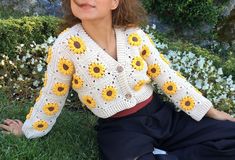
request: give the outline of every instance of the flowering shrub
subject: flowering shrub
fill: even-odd
[[[232,76],[223,76],[223,71],[221,68],[217,68],[213,65],[213,61],[197,55],[190,51],[184,51],[168,49],[169,48],[167,44],[162,43],[154,36],[150,32],[150,35],[154,41],[159,51],[167,51],[163,53],[171,62],[171,67],[175,70],[179,71],[186,77],[189,82],[202,92],[204,96],[211,100],[214,105],[222,110],[232,113],[235,112],[234,104],[235,106],[235,85],[232,79]],[[38,96],[40,90],[43,85],[44,76],[44,72],[46,69],[46,61],[48,49],[50,45],[52,45],[56,37],[50,37],[41,44],[37,44],[33,41],[29,48],[22,44],[16,47],[16,58],[11,58],[4,54],[0,55],[0,87],[14,100],[24,100],[25,98],[35,100]],[[67,99],[69,106],[73,106],[79,102],[76,92],[71,91]],[[170,100],[163,93],[159,88],[158,90],[163,96],[165,100]],[[157,90],[158,86],[153,84]],[[146,30],[148,33],[148,26]]]

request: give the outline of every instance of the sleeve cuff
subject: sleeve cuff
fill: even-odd
[[[199,121],[204,117],[211,107],[213,107],[213,104],[209,100],[205,98],[206,100],[201,103],[203,103],[202,105],[197,107],[196,109],[195,107],[195,110],[191,112],[191,116],[194,120]]]

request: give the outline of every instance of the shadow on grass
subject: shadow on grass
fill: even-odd
[[[18,138],[12,135],[4,135],[0,132],[0,160],[66,160],[99,160],[98,147],[96,141],[96,132],[94,128],[97,118],[88,112],[76,111],[69,111],[65,106],[60,115],[57,119],[56,123],[48,134],[40,138],[32,139],[30,140],[24,137]],[[5,93],[0,92],[0,119],[1,123],[5,118],[15,119],[19,119],[24,122],[26,114],[27,114],[32,103],[28,101],[23,105],[16,102],[10,102],[4,94]]]

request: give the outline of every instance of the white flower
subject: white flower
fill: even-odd
[[[222,68],[219,68],[218,70],[218,74],[221,75],[223,74]]]
[[[31,60],[31,64],[34,64],[35,61],[33,57]]]
[[[156,29],[156,25],[154,24],[152,24],[152,29],[156,30],[154,29]]]
[[[24,68],[24,64],[22,64],[21,63],[20,68]]]
[[[37,66],[38,73],[39,72],[41,72],[43,68],[41,64],[39,63]]]
[[[195,81],[195,86],[199,89],[203,88],[202,87],[202,81],[203,80],[199,79]]]
[[[199,59],[198,64],[199,68],[201,68],[202,69],[205,62],[205,58],[204,58],[200,56]]]
[[[48,43],[50,44],[54,42],[55,38],[54,39],[51,35],[47,40],[47,44]]]
[[[1,60],[1,65],[4,66],[5,65],[5,61],[3,60]]]
[[[21,73],[17,79],[19,81],[23,81],[23,75],[22,77]]]
[[[38,87],[38,86],[40,82],[37,80],[33,82],[33,86]]]

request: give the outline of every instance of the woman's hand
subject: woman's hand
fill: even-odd
[[[4,120],[4,122],[6,124],[0,124],[0,128],[4,129],[5,130],[1,131],[2,133],[7,134],[12,134],[17,136],[18,137],[24,136],[23,135],[22,128],[23,124],[22,121],[21,121],[17,119],[13,120],[11,119],[8,119]]]
[[[227,113],[223,111],[220,111],[212,107],[213,108],[209,108],[211,109],[207,112],[206,116],[214,119],[221,120],[227,120],[235,122],[235,118],[234,118],[230,115]]]

